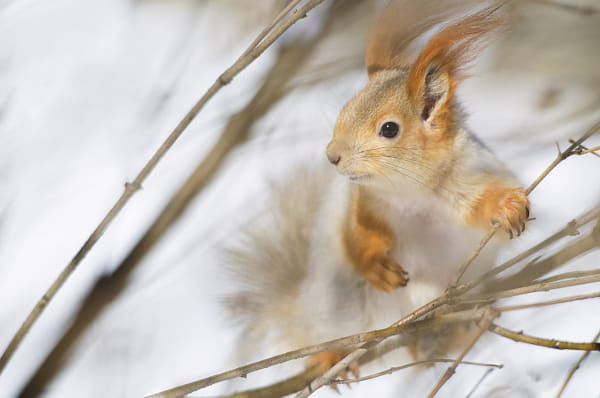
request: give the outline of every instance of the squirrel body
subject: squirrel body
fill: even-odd
[[[319,163],[292,175],[286,184],[274,192],[274,204],[269,213],[246,237],[245,245],[232,250],[234,267],[244,287],[229,299],[230,307],[246,320],[245,338],[265,340],[282,350],[318,343],[346,335],[385,327],[442,293],[449,285],[459,266],[477,245],[486,230],[497,222],[511,239],[524,231],[529,212],[527,195],[507,169],[464,125],[463,115],[454,93],[464,74],[464,68],[487,43],[489,36],[501,29],[503,17],[490,7],[447,25],[432,36],[415,58],[404,54],[416,38],[449,17],[448,11],[414,19],[416,26],[412,31],[396,18],[398,2],[392,2],[369,39],[366,59],[369,82],[340,112],[326,155],[335,168]],[[489,246],[469,269],[468,278],[490,266],[497,250]],[[314,355],[308,362],[326,369],[341,358],[339,351]],[[501,239],[494,239],[492,246],[497,246]],[[413,4],[412,17],[419,8]]]

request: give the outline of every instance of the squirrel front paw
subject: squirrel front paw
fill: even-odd
[[[499,223],[503,229],[509,234],[510,239],[521,234],[524,230],[529,216],[529,202],[526,192],[521,188],[507,189],[498,199],[497,207],[493,213],[490,220],[492,224]]]
[[[391,258],[388,249],[382,253],[379,253],[369,258],[362,271],[362,276],[377,289],[382,290],[386,292],[390,292],[401,286],[405,286],[409,280],[407,272]]]

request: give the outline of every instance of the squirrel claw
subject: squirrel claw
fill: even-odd
[[[383,253],[374,257],[363,273],[364,278],[376,288],[388,292],[390,292],[401,286],[406,286],[407,282],[409,281],[407,272],[386,253]]]
[[[525,192],[522,188],[515,188],[506,191],[499,201],[493,219],[493,223],[499,223],[504,230],[508,233],[510,239],[520,236],[522,232],[524,232],[529,215],[529,201]]]

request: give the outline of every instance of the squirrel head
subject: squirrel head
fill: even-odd
[[[384,184],[399,184],[409,182],[419,185],[426,185],[443,173],[443,163],[452,162],[454,137],[461,127],[461,113],[454,97],[455,88],[464,77],[464,70],[480,51],[489,44],[492,32],[498,31],[504,22],[503,16],[497,13],[497,8],[488,8],[449,24],[431,37],[411,63],[407,52],[415,39],[439,24],[450,16],[448,11],[434,15],[428,14],[411,29],[397,20],[398,11],[403,11],[407,4],[403,2],[401,10],[397,10],[399,2],[393,2],[383,14],[368,41],[366,62],[369,79],[368,83],[342,110],[336,122],[333,137],[326,150],[329,161],[338,167],[341,173],[349,176],[353,181],[367,184],[379,181]]]

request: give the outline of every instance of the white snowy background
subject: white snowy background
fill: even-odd
[[[125,182],[132,180],[177,122],[223,70],[232,63],[272,17],[275,1],[179,1],[107,0],[99,2],[68,0],[0,0],[0,349],[4,349],[24,318],[120,195]],[[320,160],[340,107],[367,81],[362,68],[344,67],[326,81],[294,90],[253,127],[253,138],[230,154],[224,167],[135,271],[124,294],[86,331],[69,363],[44,393],[49,397],[133,397],[152,393],[232,368],[238,329],[225,318],[219,300],[230,285],[220,263],[220,251],[232,234],[266,206],[269,181],[302,164],[298,159]],[[510,167],[526,186],[555,158],[555,140],[564,147],[600,119],[600,14],[584,15],[557,7],[523,2],[512,7],[511,33],[484,55],[460,93],[470,117],[469,125]],[[258,88],[277,51],[273,47],[215,97],[166,156],[44,312],[0,377],[0,397],[16,396],[72,319],[80,300],[100,275],[112,271],[211,147],[230,115],[242,108]],[[553,397],[580,354],[526,346],[490,335],[484,337],[466,359],[505,364],[504,369],[493,371],[475,391],[474,396]],[[590,155],[565,161],[531,195],[533,217],[528,232],[502,254],[503,259],[540,241],[600,200],[600,159]],[[504,314],[499,324],[534,335],[574,341],[589,341],[600,327],[600,306],[597,300]],[[427,394],[448,365],[439,365],[426,370],[409,370],[355,386],[351,391],[342,387],[343,396],[423,396]],[[317,62],[361,54],[368,15],[347,25],[352,33],[331,41],[331,51],[316,52]],[[597,380],[600,360],[593,352],[572,380],[565,397],[600,397]],[[467,396],[486,369],[461,366],[439,396]],[[285,40],[311,33],[326,5],[294,27]],[[599,250],[568,264],[567,270],[599,268]],[[225,383],[193,396],[210,396],[225,392]],[[567,290],[564,294],[598,290],[597,285]],[[600,7],[596,0],[562,2]],[[316,396],[336,396],[325,388]],[[588,145],[600,145],[599,134]]]

